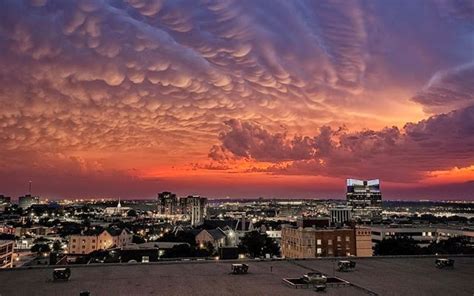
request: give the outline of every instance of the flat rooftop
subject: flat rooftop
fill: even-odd
[[[440,270],[434,267],[435,258],[417,257],[411,258],[403,257],[374,257],[368,258],[352,259],[358,263],[355,271],[345,273],[334,271],[334,260],[326,259],[266,261],[245,261],[249,266],[249,273],[245,275],[230,275],[231,261],[197,261],[138,264],[71,266],[71,279],[65,282],[52,282],[53,267],[8,269],[10,270],[0,270],[0,295],[79,295],[80,291],[88,290],[92,296],[99,295],[273,295],[315,295],[316,291],[309,289],[296,289],[284,284],[281,278],[297,278],[311,271],[320,271],[330,276],[334,275],[351,283],[351,285],[342,287],[327,287],[326,295],[474,295],[474,257],[454,257],[455,265],[453,269]]]

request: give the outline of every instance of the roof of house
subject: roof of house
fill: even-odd
[[[218,219],[212,219],[210,220],[205,220],[202,226],[203,229],[211,229],[220,228],[224,230],[227,228],[234,230],[235,230],[239,220],[229,219],[222,220]]]
[[[216,240],[216,241],[226,237],[226,235],[220,228],[217,228],[213,229],[206,229],[201,231],[205,231],[211,235],[214,240]]]

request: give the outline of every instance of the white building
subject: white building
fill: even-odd
[[[112,247],[122,247],[128,244],[132,243],[133,235],[129,231],[125,229],[120,229],[111,228],[99,231],[90,230],[78,235],[73,235],[69,236],[68,241],[68,252],[71,254],[88,254],[94,251],[99,250],[103,250],[108,249]]]
[[[110,216],[126,216],[127,214],[131,209],[130,207],[122,207],[121,205],[120,198],[116,207],[109,207],[105,208],[104,213],[105,215]]]

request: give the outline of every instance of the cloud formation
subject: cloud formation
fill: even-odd
[[[419,157],[418,167],[400,161],[400,174],[418,179],[428,170],[472,165],[472,151],[458,148],[471,143],[469,135],[460,140],[472,119],[473,51],[473,11],[471,1],[434,1],[428,4],[409,0],[390,3],[366,1],[272,1],[222,0],[218,1],[156,0],[99,1],[5,0],[0,5],[0,145],[1,175],[14,175],[19,184],[33,176],[41,176],[41,166],[50,167],[51,178],[73,171],[75,177],[89,175],[96,179],[119,180],[129,179],[139,183],[136,175],[159,171],[187,174],[190,169],[205,174],[209,171],[225,171],[241,158],[273,164],[272,174],[309,174],[331,176],[374,174],[400,180],[409,178],[392,176],[376,163],[386,161],[397,165],[398,158]],[[435,146],[448,156],[434,162],[419,154],[425,144],[433,158]],[[460,132],[433,132],[441,126]],[[9,192],[20,192],[11,185],[0,183]],[[406,149],[413,155],[396,156]],[[457,149],[446,141],[459,144]]]

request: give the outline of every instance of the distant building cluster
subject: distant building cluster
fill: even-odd
[[[207,204],[207,198],[192,195],[185,197],[178,198],[175,193],[167,192],[163,192],[158,194],[157,201],[158,205],[157,208],[159,214],[164,215],[185,215],[190,221],[192,226],[194,226],[202,224],[206,216]]]
[[[18,198],[18,205],[12,203],[9,197],[0,194],[0,267],[4,268],[50,264],[133,262],[150,262],[173,258],[188,260],[195,257],[205,260],[252,258],[308,258],[356,256],[371,257],[384,240],[395,238],[407,238],[425,250],[435,250],[432,245],[453,238],[459,238],[469,246],[474,246],[473,218],[457,217],[454,223],[450,223],[452,217],[440,219],[431,214],[440,212],[441,208],[450,210],[457,215],[462,211],[473,212],[469,205],[455,205],[447,204],[421,207],[431,215],[424,217],[421,208],[403,204],[391,206],[389,201],[382,206],[382,194],[379,180],[363,180],[347,179],[346,200],[290,199],[286,200],[272,199],[212,200],[196,195],[180,197],[169,191],[159,193],[154,200],[69,200],[58,202],[49,202],[29,193]]]

